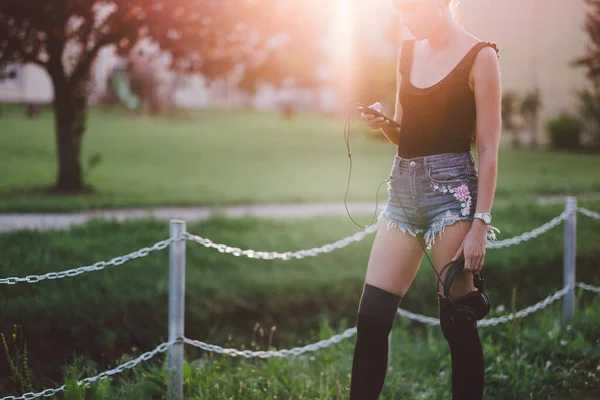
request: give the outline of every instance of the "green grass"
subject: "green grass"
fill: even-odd
[[[29,358],[37,380],[45,387],[63,381],[59,367],[77,355],[87,356],[105,369],[133,347],[145,351],[165,340],[167,334],[168,272],[168,251],[164,250],[117,266],[67,279],[49,280],[35,284],[1,285],[0,292],[2,303],[2,332],[10,337],[13,323],[23,327],[23,334],[28,341]],[[364,240],[328,254],[291,261],[251,259],[224,254],[192,242],[187,242],[186,269],[186,336],[210,343],[223,344],[229,333],[244,340],[257,322],[264,326],[278,326],[272,343],[279,348],[304,339],[306,333],[315,328],[319,317],[326,316],[336,321],[346,318],[353,325],[373,235]],[[70,230],[50,232],[20,231],[0,235],[2,277],[19,276],[65,270],[120,256],[150,245],[168,236],[168,223],[159,221],[145,220],[121,223],[96,220]],[[562,230],[560,226],[529,243],[502,249],[488,249],[484,273],[493,306],[509,306],[513,287],[516,291],[516,305],[519,309],[539,301],[562,286]],[[338,240],[359,230],[346,218],[340,217],[288,220],[232,219],[217,217],[210,220],[188,225],[188,231],[234,247],[283,251],[311,248]],[[600,232],[597,221],[581,216],[577,224],[577,281],[599,285],[598,264]],[[548,221],[562,211],[560,206],[516,206],[500,209],[494,214],[503,239],[528,231]],[[425,260],[403,303],[404,309],[431,316],[438,314],[433,273]],[[0,376],[8,376],[7,366],[0,362]],[[600,203],[581,204],[593,210],[600,210]]]
[[[0,119],[0,211],[69,211],[85,209],[127,207],[222,205],[273,202],[306,202],[323,201],[342,202],[346,191],[349,163],[343,134],[344,120],[304,115],[288,122],[277,113],[201,110],[179,120],[130,116],[118,111],[91,109],[88,130],[83,139],[83,165],[96,153],[102,156],[102,162],[88,173],[86,180],[95,188],[95,192],[84,195],[67,197],[44,194],[43,189],[54,183],[57,169],[53,118],[50,112],[44,112],[39,119],[26,120],[17,108],[9,108]],[[579,194],[600,191],[600,156],[593,154],[558,152],[543,150],[507,150],[500,152],[497,198],[510,198],[520,201],[542,194]],[[351,138],[353,166],[349,201],[374,201],[376,190],[380,182],[388,177],[396,147],[388,142],[367,139],[360,122],[352,124],[354,134]],[[385,186],[380,191],[381,200],[386,196]]]
[[[582,293],[578,292],[577,315],[564,330],[560,325],[560,304],[553,304],[546,309],[524,319],[493,327],[479,328],[484,352],[485,378],[484,399],[596,399],[600,391],[600,302],[597,296],[585,305],[581,304]],[[198,357],[187,357],[184,366],[184,398],[190,400],[213,399],[218,400],[301,399],[340,400],[348,398],[353,351],[356,335],[320,350],[288,358],[272,357],[267,359],[234,357],[208,352]],[[451,365],[448,347],[439,327],[423,326],[415,330],[407,319],[397,317],[392,332],[391,363],[380,398],[384,400],[397,399],[416,399],[449,400],[451,396]],[[78,388],[75,382],[84,378],[97,375],[101,371],[95,363],[85,357],[80,357],[63,370],[67,387],[65,398],[73,400],[144,399],[164,399],[167,391],[166,357],[161,354],[153,359],[115,376],[110,381],[104,380],[94,384],[90,389]],[[322,318],[318,326],[297,343],[288,342],[286,348],[297,347],[329,338],[349,327],[347,318],[334,325],[328,318]],[[268,330],[261,337],[258,326],[253,333],[252,340],[230,340],[223,346],[254,350],[277,350],[268,340]],[[119,358],[116,364],[122,364],[141,355],[143,350],[135,349]],[[495,309],[489,316],[499,315]]]

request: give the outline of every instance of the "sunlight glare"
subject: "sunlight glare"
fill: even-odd
[[[354,0],[336,0],[336,11],[333,26],[333,47],[332,51],[334,74],[336,82],[339,88],[342,99],[346,99],[351,98],[354,58],[354,47],[355,15]]]

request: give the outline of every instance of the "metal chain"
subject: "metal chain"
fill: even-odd
[[[245,250],[228,246],[224,244],[216,244],[209,239],[187,233],[183,233],[187,239],[198,243],[208,247],[217,249],[219,252],[232,254],[235,256],[245,256],[249,258],[264,259],[270,260],[274,259],[289,260],[294,258],[299,259],[309,256],[316,256],[322,253],[328,253],[347,246],[352,243],[363,240],[367,234],[371,234],[377,230],[378,226],[374,224],[361,231],[330,244],[306,250],[301,250],[294,252],[284,252],[286,253]]]
[[[162,343],[153,350],[145,353],[134,359],[122,364],[115,368],[101,373],[95,376],[78,381],[78,386],[84,384],[87,386],[96,381],[105,379],[111,376],[132,368],[141,362],[146,361],[154,357],[157,353],[166,351],[169,347],[178,342],[178,340],[173,340],[173,341]],[[34,399],[42,396],[47,397],[52,396],[60,392],[65,390],[65,385],[55,389],[45,389],[44,391],[36,393],[30,392],[26,393],[19,397],[11,396],[1,398],[0,400],[19,400]]]
[[[545,299],[532,306],[526,308],[515,313],[511,313],[505,316],[494,318],[484,319],[478,322],[478,326],[494,326],[500,323],[505,323],[511,320],[518,318],[522,318],[530,314],[546,307],[553,302],[559,299],[572,289],[575,287],[575,283],[567,285],[553,294],[549,296]]]
[[[554,227],[558,225],[568,217],[571,212],[565,210],[558,216],[554,218],[550,221],[537,228],[533,229],[533,230],[511,238],[505,239],[501,241],[494,241],[487,244],[486,249],[493,249],[507,247],[514,245],[519,244],[524,241],[527,241],[540,235],[548,231]]]
[[[183,235],[177,238],[171,238],[157,242],[150,248],[146,247],[123,256],[113,258],[109,261],[101,261],[91,265],[59,272],[50,272],[43,275],[31,275],[24,277],[18,277],[0,278],[0,284],[15,284],[21,282],[36,283],[46,279],[59,279],[67,277],[73,277],[82,273],[101,270],[110,265],[120,265],[130,260],[146,256],[153,251],[161,250],[167,247],[173,242],[177,240],[184,240]]]
[[[600,213],[595,212],[582,207],[578,207],[577,210],[579,212],[582,214],[597,220],[600,220]]]
[[[579,282],[575,285],[585,290],[591,291],[593,292],[600,293],[600,287],[598,287],[582,283]]]
[[[342,340],[353,336],[356,332],[356,327],[348,329],[341,334],[335,335],[328,339],[319,341],[319,342],[307,345],[303,347],[298,347],[290,349],[285,349],[273,351],[257,351],[245,350],[241,351],[233,348],[225,348],[215,345],[208,344],[200,341],[184,338],[185,343],[201,348],[207,351],[219,353],[234,356],[242,356],[248,358],[256,357],[263,358],[267,358],[275,356],[284,357],[292,355],[296,356],[304,353],[308,351],[315,351],[329,346]]]
[[[336,249],[342,248],[350,244],[364,239],[366,235],[376,232],[378,228],[376,223],[353,235],[323,246],[294,252],[288,252],[282,253],[274,251],[275,252],[258,251],[250,249],[245,250],[235,247],[231,247],[225,244],[216,244],[209,239],[188,233],[183,234],[187,239],[198,243],[206,247],[217,249],[219,252],[231,254],[235,256],[245,256],[249,258],[273,260],[272,259],[290,260],[295,258],[300,259],[309,256],[316,256],[322,253],[328,253]],[[565,211],[541,226],[530,231],[517,236],[500,241],[492,241],[487,244],[487,249],[493,249],[506,247],[518,244],[536,237],[548,231],[558,225],[568,217],[571,212]]]
[[[433,325],[439,325],[439,319],[422,315],[413,313],[409,311],[399,308],[396,315],[400,315],[410,319],[413,320],[426,324]]]

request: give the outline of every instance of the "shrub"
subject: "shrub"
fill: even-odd
[[[553,148],[572,149],[580,147],[581,135],[583,128],[583,122],[580,118],[564,112],[555,118],[548,121],[546,125],[547,132],[550,136],[550,143]]]

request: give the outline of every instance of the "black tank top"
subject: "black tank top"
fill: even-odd
[[[401,60],[400,71],[402,75],[402,81],[399,94],[399,100],[402,107],[402,125],[397,155],[404,158],[410,158],[450,152],[469,152],[475,135],[476,117],[475,96],[469,85],[469,75],[478,52],[484,47],[491,46],[498,52],[497,46],[490,42],[480,42],[473,46],[464,57],[447,76],[434,85],[426,88],[418,88],[412,85],[410,78],[413,58],[414,40],[404,41],[401,51]]]

